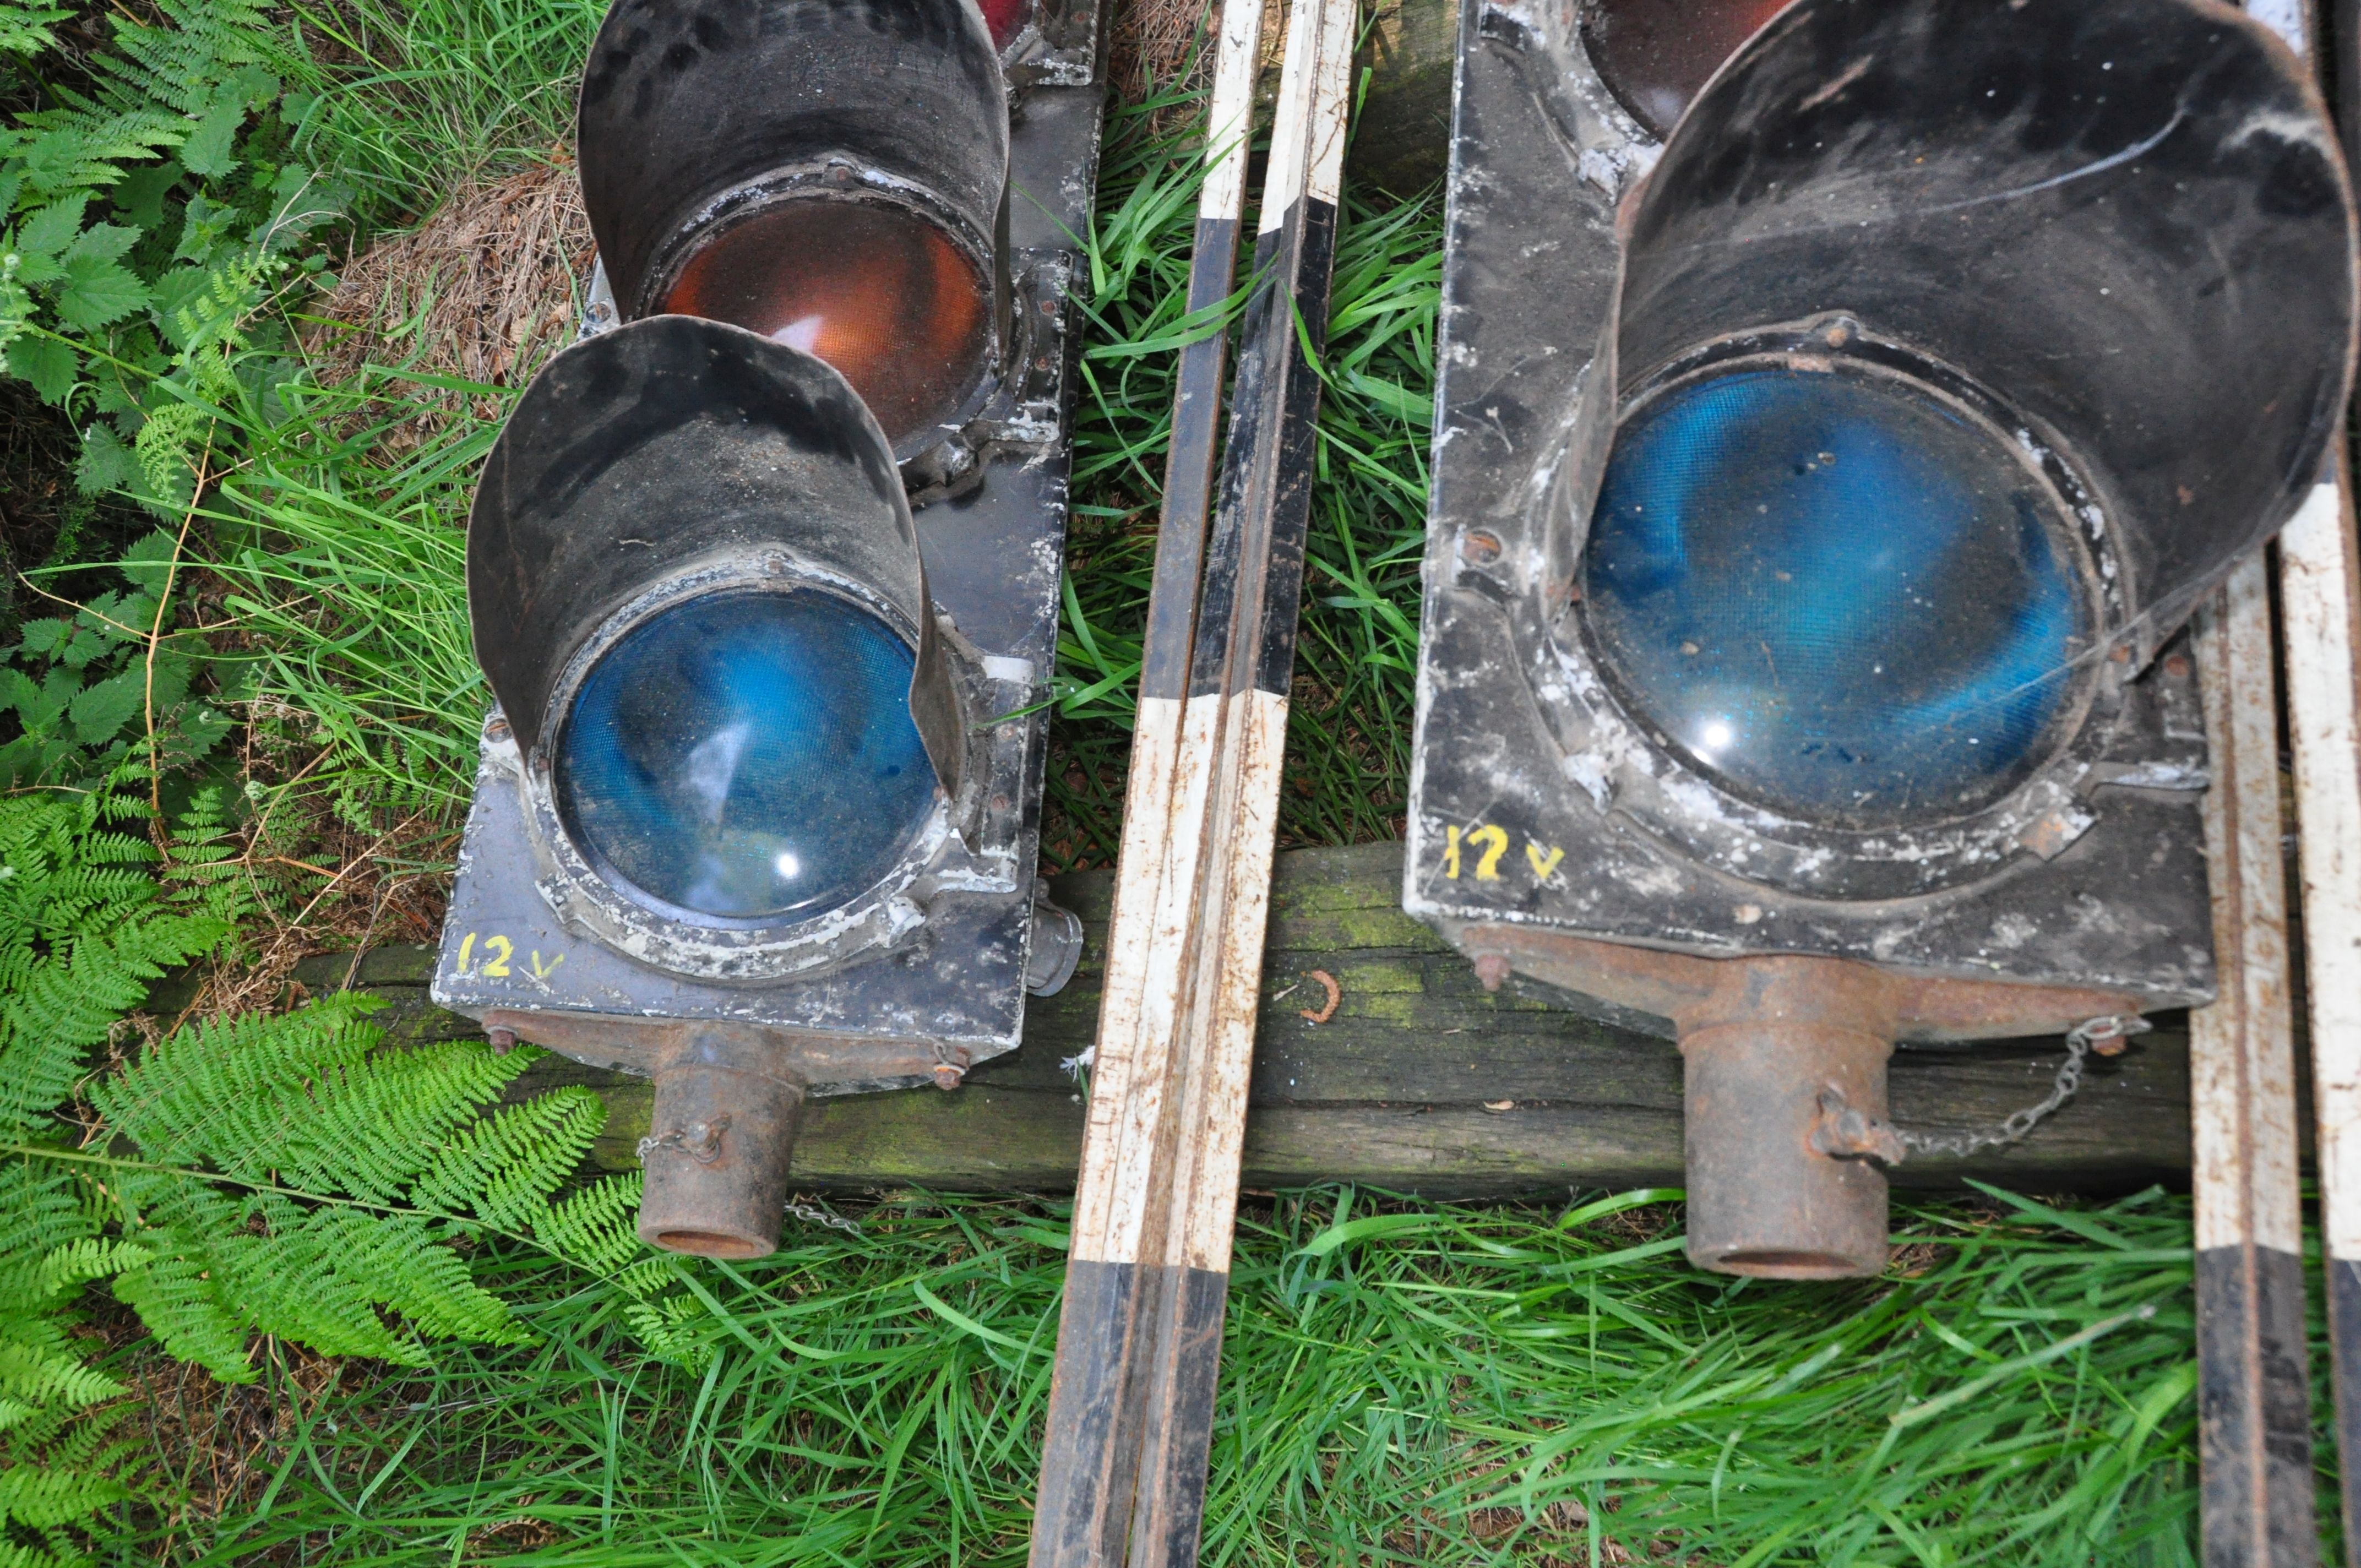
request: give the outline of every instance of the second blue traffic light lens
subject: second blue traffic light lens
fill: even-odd
[[[674,605],[632,629],[598,661],[576,697],[560,741],[555,787],[568,832],[611,873],[663,903],[699,915],[738,921],[818,915],[853,899],[889,873],[924,824],[935,800],[937,780],[908,712],[913,651],[876,616],[830,593],[724,591]]]
[[[2048,487],[2000,433],[1911,383],[1887,375],[1745,367],[1677,386],[1640,407],[1617,433],[1587,547],[1584,619],[1613,683],[1637,714],[1708,773],[1761,804],[1828,825],[1868,828],[1958,817],[1997,801],[2042,762],[2074,688],[2074,662],[2088,647],[2088,613]]]

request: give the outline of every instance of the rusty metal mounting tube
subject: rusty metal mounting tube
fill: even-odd
[[[728,1259],[757,1258],[775,1251],[781,1228],[788,1166],[806,1085],[778,1064],[778,1053],[736,1042],[714,1032],[692,1031],[656,1068],[652,1134],[639,1145],[645,1175],[637,1234],[646,1244],[675,1252]]]
[[[1887,1167],[1902,1163],[1905,1145],[1888,1117],[1887,1064],[1895,1043],[1966,1040],[2064,1032],[2089,1020],[2138,1014],[2140,996],[2126,990],[2030,985],[1992,979],[1916,975],[1850,959],[1780,954],[1709,957],[1580,938],[1527,924],[1468,924],[1450,932],[1490,990],[1517,973],[1600,1000],[1675,1037],[1686,1060],[1685,1126],[1690,1261],[1718,1272],[1794,1279],[1875,1276],[1887,1263]]]
[[[1763,957],[1731,962],[1708,999],[1677,1018],[1685,1071],[1685,1141],[1688,1199],[1687,1256],[1697,1266],[1726,1273],[1794,1280],[1868,1276],[1882,1272],[1887,1257],[1887,1163],[1899,1157],[1900,1146],[1887,1126],[1887,1063],[1894,1046],[1894,1022],[1883,977],[1857,962],[1805,957]]]

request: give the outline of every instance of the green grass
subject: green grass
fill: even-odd
[[[282,70],[317,96],[297,131],[300,147],[374,198],[368,209],[377,218],[424,217],[452,188],[507,171],[525,160],[569,155],[578,70],[606,8],[604,0],[302,0],[289,8]]]
[[[1586,1563],[1633,1559],[1723,1564],[2162,1564],[2191,1563],[2193,1397],[2188,1205],[2155,1194],[2064,1213],[2014,1200],[1901,1209],[1898,1239],[1918,1244],[1883,1280],[1804,1287],[1734,1282],[1679,1267],[1673,1211],[1647,1192],[1554,1212],[1371,1205],[1349,1191],[1318,1190],[1246,1211],[1231,1293],[1204,1551],[1209,1564]],[[180,1563],[696,1564],[1012,1564],[1023,1561],[1063,1259],[1063,1210],[1018,1202],[908,1197],[868,1209],[859,1236],[791,1223],[782,1254],[754,1266],[683,1265],[708,1308],[700,1328],[714,1354],[701,1375],[664,1370],[632,1354],[604,1301],[536,1259],[495,1256],[487,1265],[540,1337],[525,1350],[451,1351],[426,1376],[348,1363],[325,1398],[282,1387],[290,1417],[251,1457],[239,1504],[215,1519],[148,1518],[131,1550],[152,1552],[170,1534]],[[209,1440],[156,1455],[159,1481],[207,1486],[220,1453]]]
[[[2158,1196],[2059,1212],[2004,1201],[1900,1210],[1913,1250],[1885,1279],[1827,1287],[1739,1285],[1683,1267],[1668,1207],[1551,1212],[1389,1205],[1321,1190],[1243,1214],[1206,1533],[1209,1563],[1594,1563],[1632,1557],[1721,1564],[2181,1563],[2191,1561],[2193,1420],[2187,1203]],[[1038,1203],[902,1198],[868,1211],[862,1235],[791,1230],[787,1252],[754,1266],[677,1266],[706,1297],[710,1364],[695,1376],[647,1363],[613,1326],[618,1302],[543,1260],[490,1250],[479,1261],[538,1332],[524,1350],[449,1352],[428,1375],[275,1354],[262,1402],[186,1383],[145,1343],[115,1353],[172,1417],[135,1452],[148,1491],[107,1555],[126,1563],[984,1563],[1022,1560],[1062,1265],[1063,1210]],[[394,365],[236,420],[242,461],[207,510],[241,648],[284,713],[302,781],[371,810],[456,812],[468,789],[483,693],[467,641],[458,522],[494,423],[464,424],[397,459],[377,439],[426,389]],[[1397,832],[1408,738],[1441,225],[1433,199],[1381,207],[1350,199],[1338,259],[1283,832],[1289,842],[1363,840]],[[1190,140],[1152,135],[1144,105],[1111,126],[1096,222],[1048,833],[1053,863],[1112,861],[1148,568],[1195,190]],[[452,182],[558,151],[598,0],[344,0],[286,12],[281,69],[313,91],[302,148],[364,190],[372,222],[423,214]]]

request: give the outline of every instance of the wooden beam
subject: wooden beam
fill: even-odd
[[[2361,644],[2361,573],[2356,573],[2354,509],[2345,466],[2341,460],[2282,534],[2279,550],[2284,644],[2300,833],[2305,994],[2312,1041],[2324,1271],[2347,1563],[2361,1568],[2361,692],[2356,692],[2355,652]]]
[[[1488,994],[1465,959],[1400,912],[1399,845],[1286,850],[1276,861],[1241,1176],[1253,1190],[1343,1179],[1438,1198],[1561,1197],[1570,1190],[1679,1184],[1682,1170],[1680,1059],[1669,1040],[1602,1024],[1562,996],[1518,977]],[[1054,880],[1053,897],[1083,916],[1087,938],[1083,965],[1063,992],[1030,1003],[1023,1047],[977,1066],[955,1092],[927,1089],[811,1101],[794,1157],[795,1190],[847,1193],[908,1186],[950,1190],[1071,1191],[1083,1124],[1078,1085],[1059,1065],[1093,1043],[1103,980],[1113,873],[1095,871]],[[2118,1058],[2092,1061],[2080,1095],[2017,1146],[1961,1158],[1914,1156],[1892,1179],[1901,1190],[1955,1190],[1968,1177],[2025,1191],[2111,1193],[2189,1180],[2191,1141],[2186,1031],[2169,1014]],[[2063,1048],[2056,1039],[1898,1050],[1892,1065],[1892,1109],[1905,1124],[1947,1128],[1989,1125],[2046,1091]],[[375,948],[358,966],[357,983],[389,1001],[377,1018],[400,1041],[480,1037],[478,1025],[427,1002],[432,948]],[[605,1169],[631,1169],[653,1105],[647,1081],[549,1057],[517,1085],[520,1095],[561,1083],[588,1083],[607,1100],[611,1116],[593,1156]],[[317,992],[340,988],[352,961],[340,953],[305,961],[295,977]],[[1315,970],[1337,982],[1337,1008],[1323,1023],[1301,1016],[1326,1010],[1327,991]],[[159,994],[154,1008],[168,1016],[175,997]]]

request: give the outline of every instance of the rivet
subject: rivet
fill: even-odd
[[[1502,553],[1502,543],[1497,535],[1488,531],[1477,530],[1466,533],[1461,547],[1461,558],[1472,565],[1486,565],[1497,561]]]
[[[503,1027],[496,1027],[488,1031],[487,1038],[491,1049],[496,1056],[504,1056],[516,1045],[518,1037],[513,1030]]]
[[[1474,965],[1477,977],[1487,992],[1497,992],[1510,976],[1511,964],[1504,955],[1493,951],[1477,956]]]
[[[2166,674],[2176,679],[2187,678],[2191,672],[2190,661],[2183,655],[2175,653],[2164,660],[2163,668]]]

